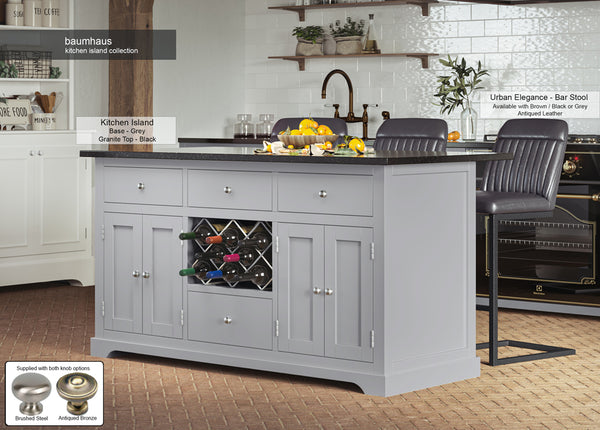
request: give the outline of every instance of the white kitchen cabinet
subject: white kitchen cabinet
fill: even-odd
[[[105,297],[101,306],[105,316],[104,320],[106,329],[133,333],[140,333],[158,336],[182,338],[182,280],[178,275],[182,259],[182,248],[178,236],[182,228],[182,218],[172,217],[115,213],[106,213],[104,217],[104,283]]]
[[[76,135],[72,132],[58,132],[45,135],[38,139],[33,139],[31,134],[17,132],[0,144],[0,198],[4,206],[0,214],[0,286],[58,280],[68,280],[90,286],[94,281],[91,237],[92,227],[91,209],[92,199],[92,163],[79,157],[79,149],[75,143]]]

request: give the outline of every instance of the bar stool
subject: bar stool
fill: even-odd
[[[500,130],[493,148],[494,152],[512,153],[515,157],[511,160],[493,161],[486,163],[480,188],[476,195],[476,208],[478,213],[487,215],[487,252],[489,276],[489,306],[478,306],[479,310],[489,310],[489,342],[477,344],[477,349],[489,349],[489,365],[493,366],[576,354],[574,349],[565,348],[512,340],[498,340],[498,230],[499,220],[514,219],[525,219],[551,216],[554,209],[563,160],[565,152],[568,129],[566,121],[550,119],[515,119],[506,121]],[[498,349],[501,345],[534,350],[542,352],[503,358],[498,358]]]
[[[341,137],[347,135],[347,125],[344,119],[327,117],[314,117],[312,118],[320,124],[326,124],[332,131],[332,132]],[[280,118],[273,126],[271,136],[271,142],[278,141],[278,135],[281,131],[285,131],[287,128],[294,129],[298,128],[299,124],[304,118],[299,118],[292,117],[290,118]]]
[[[401,151],[445,151],[447,143],[448,129],[447,122],[441,119],[419,118],[396,118],[385,120],[376,132],[376,139],[373,145],[375,150]]]

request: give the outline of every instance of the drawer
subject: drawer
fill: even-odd
[[[272,177],[271,173],[238,171],[188,170],[188,206],[233,209],[262,210],[272,210]]]
[[[118,203],[149,204],[173,206],[181,206],[183,202],[183,175],[182,170],[178,169],[107,167],[104,171],[104,201]]]
[[[304,212],[326,214],[373,216],[373,176],[367,176],[331,174],[294,174],[290,173],[278,175],[278,210],[284,212]]]
[[[191,340],[265,349],[272,349],[273,328],[272,307],[272,300],[259,298],[196,292],[188,292],[188,336]]]

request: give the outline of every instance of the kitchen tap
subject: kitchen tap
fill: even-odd
[[[348,108],[349,110],[346,117],[341,119],[348,123],[353,123],[362,122],[363,128],[363,139],[367,139],[368,117],[367,110],[368,104],[363,104],[363,112],[362,117],[356,118],[353,109],[353,87],[349,77],[342,69],[333,69],[325,78],[322,87],[322,94],[321,92],[322,99],[326,99],[326,90],[329,79],[335,74],[339,74],[343,76],[348,86],[349,94],[349,101]],[[338,109],[339,105],[333,105],[335,108],[334,118],[340,118],[339,110]]]

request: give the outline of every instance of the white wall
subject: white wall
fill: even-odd
[[[75,116],[100,116],[108,114],[108,60],[78,60],[74,62],[75,68]],[[75,19],[75,28],[88,30],[108,28],[108,1],[88,0],[76,0],[74,13]]]
[[[154,60],[154,116],[176,116],[178,137],[231,137],[236,114],[245,112],[244,50],[244,24],[245,4],[244,0],[199,1],[195,0],[155,0],[153,13],[155,29],[175,29],[177,33],[177,61]]]
[[[326,100],[321,100],[321,85],[326,74],[334,68],[341,68],[349,74],[354,86],[354,113],[361,114],[363,103],[380,104],[378,108],[370,108],[369,136],[373,136],[381,121],[381,111],[388,110],[395,117],[440,117],[439,108],[433,105],[436,76],[443,69],[434,57],[430,70],[423,70],[418,59],[390,58],[333,59],[307,60],[306,71],[299,72],[296,62],[266,59],[271,55],[294,55],[296,41],[291,35],[292,28],[301,25],[325,25],[349,15],[356,19],[367,18],[369,13],[374,13],[379,41],[383,52],[435,52],[443,55],[462,56],[475,65],[479,59],[492,75],[485,82],[486,89],[515,90],[521,88],[531,90],[600,90],[600,2],[585,2],[512,6],[480,5],[452,2],[431,6],[429,17],[422,17],[419,6],[403,6],[367,7],[309,11],[305,22],[299,23],[297,13],[267,10],[267,6],[287,4],[285,0],[246,0],[246,110],[253,114],[272,112],[277,116],[332,115],[334,109],[323,107],[324,103],[340,103],[342,116],[347,112],[348,96],[345,81],[338,75],[330,81]],[[570,119],[569,123],[571,132],[600,134],[600,119]],[[478,134],[497,132],[504,120],[479,120]],[[458,112],[447,118],[451,129],[459,129]],[[360,123],[349,127],[351,133],[361,135]]]

